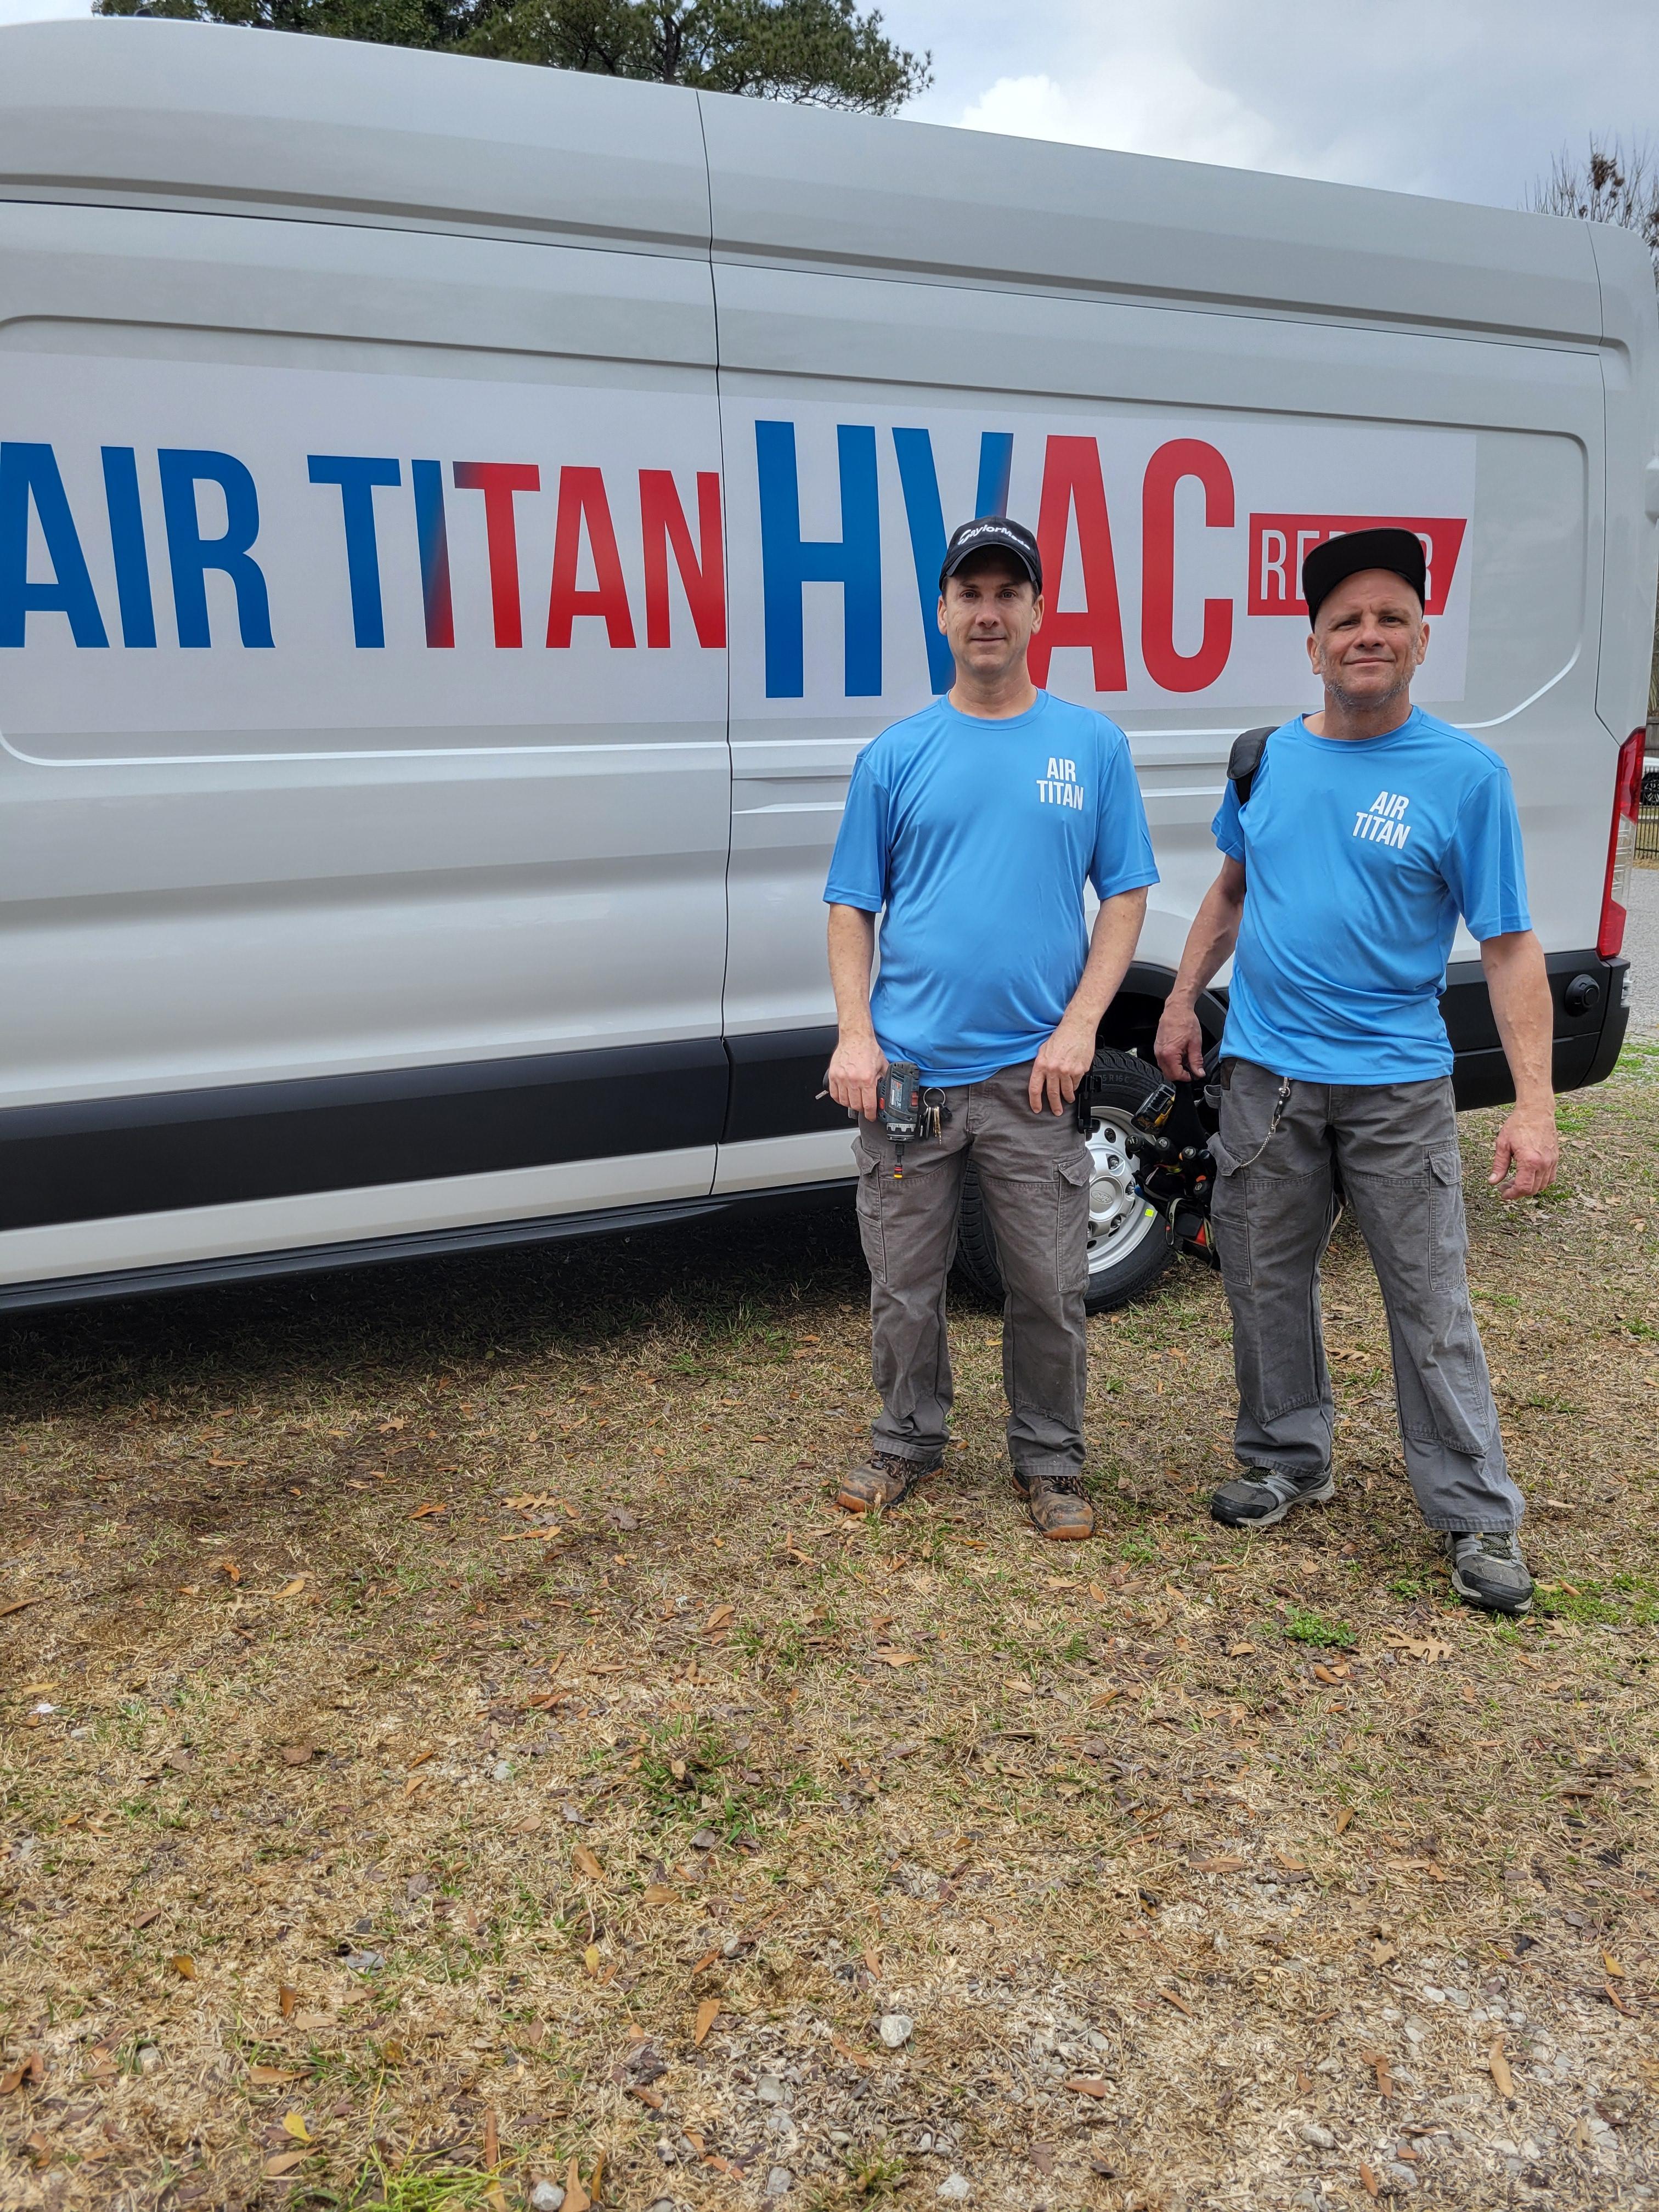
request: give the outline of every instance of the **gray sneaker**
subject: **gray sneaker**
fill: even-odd
[[[1283,1520],[1294,1505],[1312,1503],[1328,1503],[1335,1495],[1334,1478],[1330,1469],[1302,1479],[1280,1471],[1252,1466],[1225,1483],[1213,1495],[1210,1508],[1212,1518],[1226,1527],[1255,1529],[1269,1527]]]
[[[1514,1533],[1449,1532],[1445,1538],[1453,1587],[1460,1597],[1476,1607],[1512,1616],[1524,1615],[1531,1607],[1534,1585]]]

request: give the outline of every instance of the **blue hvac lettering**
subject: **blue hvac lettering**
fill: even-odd
[[[873,427],[840,424],[836,429],[842,536],[837,540],[802,540],[795,430],[793,422],[759,420],[755,424],[762,540],[763,619],[767,696],[801,697],[804,691],[804,585],[811,580],[839,583],[843,588],[844,688],[848,696],[876,696],[882,691],[882,592],[876,437]]]
[[[929,431],[925,428],[895,428],[892,433],[903,494],[932,688],[936,695],[950,689],[956,672],[948,641],[939,629],[936,617],[939,575],[948,538]],[[981,436],[978,477],[973,516],[1006,514],[1012,467],[1012,433],[987,431]]]
[[[225,574],[232,586],[242,646],[270,648],[273,643],[265,576],[251,553],[259,529],[258,494],[246,465],[228,453],[198,449],[159,449],[156,459],[179,646],[203,649],[213,643],[204,579],[210,570]],[[24,646],[30,615],[61,614],[77,647],[106,647],[110,639],[53,447],[45,443],[0,441],[0,647]],[[123,644],[130,647],[153,647],[157,644],[150,570],[133,447],[101,448],[104,495]],[[198,503],[198,484],[216,484],[224,505],[224,529],[205,535]],[[32,516],[52,574],[48,578],[29,576]]]
[[[842,528],[839,540],[802,540],[795,427],[793,422],[760,420],[755,424],[761,522],[766,696],[775,698],[800,697],[804,690],[804,585],[815,580],[842,586],[844,688],[847,696],[878,696],[883,690],[881,554],[876,432],[872,426],[841,424],[836,429]],[[949,647],[935,622],[939,577],[947,535],[931,434],[925,428],[896,427],[892,430],[933,690],[947,690],[955,675]],[[981,434],[974,515],[1006,512],[1012,465],[1013,434],[988,430]]]

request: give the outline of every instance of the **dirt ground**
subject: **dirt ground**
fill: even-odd
[[[947,2204],[1048,2208],[1620,2205],[1659,2200],[1659,1864],[1652,1811],[1659,1480],[1659,1047],[1599,1091],[1565,1102],[1566,1173],[1547,1200],[1505,1212],[1483,1188],[1493,1116],[1467,1123],[1475,1290],[1528,1518],[1540,1607],[1519,1627],[1457,1610],[1403,1483],[1375,1283],[1346,1231],[1328,1267],[1328,1328],[1342,1400],[1338,1501],[1254,1542],[1216,1528],[1204,1501],[1230,1462],[1228,1328],[1217,1279],[1184,1261],[1144,1306],[1092,1325],[1091,1449],[1103,1534],[1087,1550],[1044,1547],[1017,1520],[1000,1460],[997,1319],[964,1297],[955,1307],[960,1449],[924,1499],[870,1527],[834,1515],[826,1486],[861,1442],[869,1407],[860,1264],[848,1215],[800,1215],[3,1322],[0,2198],[9,2207],[545,2207]]]

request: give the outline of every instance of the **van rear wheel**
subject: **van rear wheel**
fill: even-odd
[[[1089,1220],[1089,1273],[1085,1307],[1092,1313],[1113,1310],[1145,1294],[1166,1269],[1175,1251],[1170,1224],[1138,1193],[1138,1137],[1130,1122],[1157,1078],[1148,1064],[1124,1052],[1102,1051],[1095,1061],[1098,1091],[1097,1115],[1087,1138],[1092,1164]],[[1001,1305],[1005,1293],[995,1238],[972,1159],[966,1168],[960,1207],[957,1265],[969,1281],[994,1304]]]

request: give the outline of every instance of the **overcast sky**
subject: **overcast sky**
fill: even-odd
[[[936,83],[911,112],[929,120],[1513,205],[1564,145],[1582,152],[1590,130],[1645,139],[1659,100],[1659,11],[1651,0],[1598,0],[1594,9],[1561,0],[886,0],[887,27],[907,45],[933,49]],[[88,12],[89,0],[0,0],[0,22]]]

